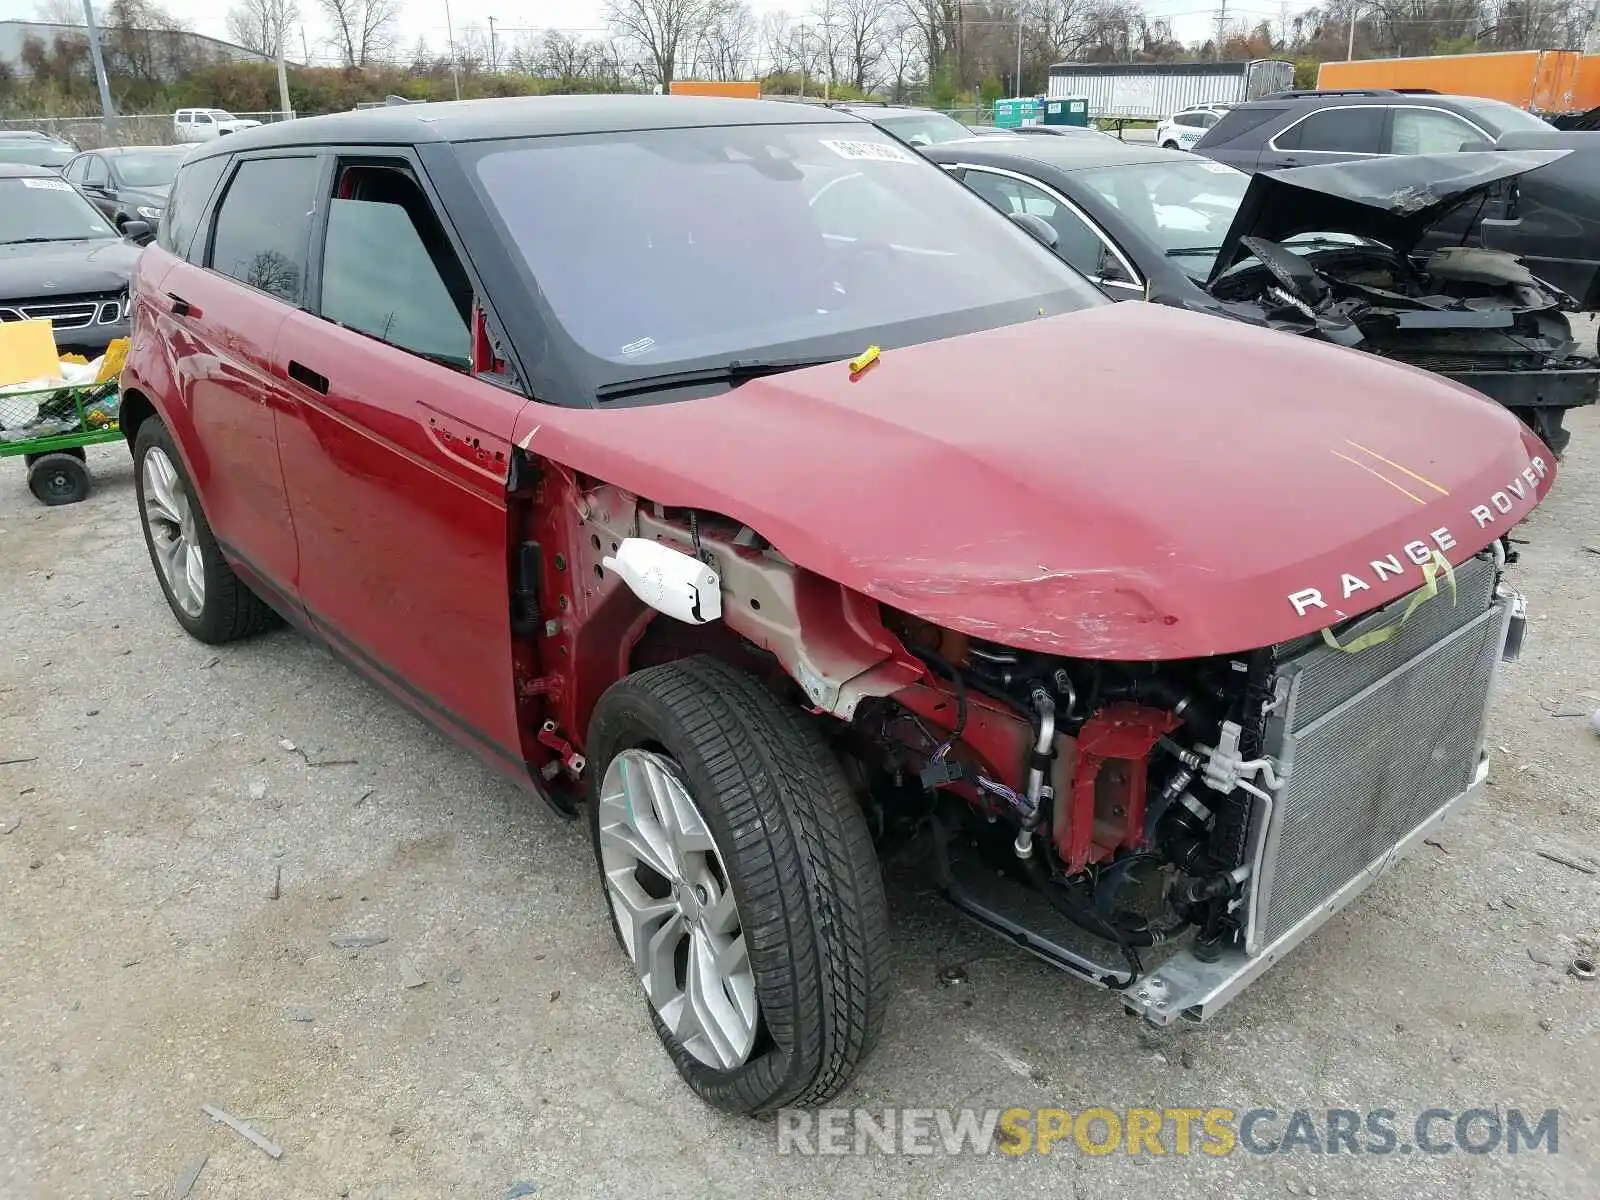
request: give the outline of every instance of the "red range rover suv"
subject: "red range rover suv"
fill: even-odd
[[[154,244],[137,264],[123,414],[154,573],[182,627],[217,644],[290,620],[564,814],[587,814],[603,893],[661,1039],[685,1080],[713,1105],[743,1113],[822,1101],[840,1089],[876,1039],[892,992],[880,853],[920,857],[955,906],[1156,1023],[1208,1016],[1342,906],[1461,803],[1478,781],[1493,673],[1520,630],[1520,599],[1505,585],[1505,535],[1551,487],[1551,454],[1508,413],[1458,385],[1357,352],[1152,305],[1113,305],[1031,235],[889,135],[845,113],[799,105],[675,97],[552,97],[399,107],[262,126],[201,147],[183,164]]]

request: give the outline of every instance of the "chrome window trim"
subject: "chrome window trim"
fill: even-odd
[[[1278,147],[1276,140],[1313,116],[1332,111],[1359,109],[1376,109],[1381,112],[1402,109],[1422,110],[1445,113],[1460,120],[1475,130],[1488,141],[1496,140],[1477,124],[1453,111],[1439,106],[1413,103],[1396,103],[1398,104],[1332,105],[1311,109],[1268,139],[1266,148],[1278,153],[1293,154],[1335,154],[1351,157],[1380,157],[1395,156],[1389,151],[1368,152],[1309,150]]]

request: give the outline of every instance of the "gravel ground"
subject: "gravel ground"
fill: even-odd
[[[15,460],[0,462],[0,759],[24,759],[0,767],[0,1197],[164,1197],[207,1154],[193,1197],[793,1196],[1131,1195],[1154,1187],[1179,1196],[1465,1197],[1519,1195],[1592,1199],[1600,1172],[1600,985],[1566,975],[1581,938],[1600,936],[1600,876],[1540,858],[1539,849],[1600,863],[1600,738],[1561,712],[1600,705],[1600,412],[1582,412],[1555,493],[1526,526],[1517,579],[1533,606],[1526,655],[1502,677],[1491,784],[1466,814],[1205,1027],[1160,1035],[1121,1015],[1113,1001],[988,938],[910,884],[891,887],[898,985],[886,1038],[841,1104],[924,1106],[1389,1107],[1407,1121],[1426,1107],[1561,1109],[1559,1153],[1351,1156],[1011,1156],[816,1158],[777,1155],[774,1126],[711,1113],[680,1084],[656,1041],[604,917],[585,832],[500,780],[305,639],[285,631],[215,652],[182,636],[157,593],[133,514],[132,468],[120,446],[90,452],[99,489],[86,505],[46,511],[31,500]],[[202,1114],[202,1103],[234,1113],[283,1147],[276,1161]],[[335,948],[331,937],[386,935],[370,949]]]

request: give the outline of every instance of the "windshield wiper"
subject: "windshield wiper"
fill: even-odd
[[[12,239],[0,244],[33,244],[70,241],[89,240],[89,235],[79,235],[67,237],[52,237],[34,236],[17,239]]]
[[[1197,246],[1193,247],[1176,247],[1168,249],[1164,252],[1166,257],[1176,257],[1202,255],[1215,255],[1221,251],[1221,246]]]
[[[804,358],[778,359],[734,359],[719,365],[623,380],[601,385],[595,389],[596,400],[602,402],[623,397],[698,385],[726,383],[733,387],[752,379],[808,367],[843,361],[843,354]]]

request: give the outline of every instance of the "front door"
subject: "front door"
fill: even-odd
[[[451,732],[515,773],[525,769],[513,694],[506,486],[514,422],[528,400],[471,375],[472,284],[411,160],[362,155],[333,171],[318,273],[320,293],[309,311],[291,315],[277,341],[277,368],[297,394],[297,418],[280,426],[280,452],[300,545],[302,597],[311,621],[332,642]]]

